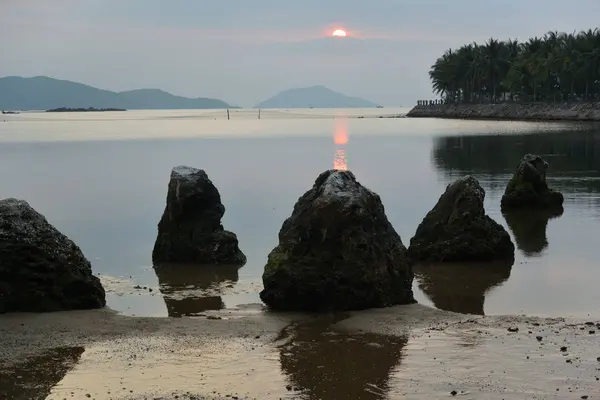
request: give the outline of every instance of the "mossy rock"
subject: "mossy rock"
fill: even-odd
[[[330,170],[323,173],[318,177],[313,187],[298,200],[291,215],[283,224],[279,234],[279,244],[270,252],[263,276],[264,289],[260,294],[261,299],[272,309],[281,310],[314,311],[355,310],[413,303],[412,282],[413,278],[412,267],[401,239],[387,219],[379,196],[360,184],[351,172]]]
[[[413,261],[426,262],[468,262],[501,261],[514,259],[514,246],[507,231],[499,224],[485,214],[484,205],[485,192],[476,179],[470,176],[466,176],[449,185],[434,207],[424,218],[410,242],[409,255]]]
[[[501,201],[502,210],[522,208],[558,208],[563,206],[564,198],[562,194],[549,188],[546,181],[546,172],[548,168],[548,164],[542,157],[531,154],[527,154],[522,159],[516,171],[508,183]]]
[[[106,303],[104,290],[99,279],[93,275],[91,265],[78,246],[49,223],[46,218],[31,207],[26,201],[9,198],[0,201],[0,313],[9,312],[46,312],[103,308]]]

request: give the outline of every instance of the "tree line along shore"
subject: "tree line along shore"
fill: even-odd
[[[483,44],[471,43],[456,49],[449,49],[435,61],[429,72],[434,93],[441,99],[433,101],[421,101],[406,115],[410,117],[428,117],[542,120],[585,120],[600,121],[600,28],[573,33],[548,32],[542,37],[531,38],[524,42],[512,39],[504,41],[492,38]]]

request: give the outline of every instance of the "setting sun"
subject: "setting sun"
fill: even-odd
[[[337,29],[333,31],[332,36],[337,37],[345,37],[347,36],[347,32],[345,30],[341,29]]]

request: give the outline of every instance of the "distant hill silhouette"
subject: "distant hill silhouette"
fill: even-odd
[[[63,107],[72,108],[106,108],[139,109],[210,109],[233,108],[221,100],[206,98],[187,98],[173,95],[164,91],[156,89],[144,89],[121,92],[116,92],[95,88],[91,86],[65,80],[60,80],[42,76],[27,78],[13,76],[0,78],[0,109],[7,110],[43,110]]]
[[[281,92],[256,106],[255,108],[307,108],[311,107],[318,108],[348,108],[377,107],[375,103],[356,97],[350,97],[327,88],[324,86],[313,86],[311,87],[291,89]]]

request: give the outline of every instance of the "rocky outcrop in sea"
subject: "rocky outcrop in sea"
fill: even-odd
[[[203,170],[185,166],[177,166],[172,169],[169,182],[165,209],[158,226],[158,233],[152,255],[154,264],[169,263],[218,264],[243,265],[246,261],[246,257],[239,248],[237,236],[232,232],[225,230],[221,222],[225,209],[218,190]]]
[[[279,233],[279,244],[269,253],[263,276],[264,289],[260,294],[261,299],[272,309],[306,311],[354,310],[414,303],[412,288],[413,274],[411,263],[400,237],[387,219],[380,197],[359,183],[350,171],[328,170],[319,175],[314,184],[296,203],[291,216],[285,220]]]
[[[501,200],[501,206],[503,210],[521,208],[550,208],[561,209],[564,199],[562,194],[549,188],[546,179],[546,173],[548,168],[548,164],[542,157],[531,154],[526,154],[521,161],[514,174],[508,184]]]
[[[485,192],[477,180],[471,176],[466,176],[447,186],[446,191],[442,194],[437,203],[428,213],[418,227],[414,237],[410,240],[409,255],[414,262],[477,262],[513,260],[515,249],[509,234],[504,227],[485,214],[484,205]]]
[[[0,200],[0,313],[11,312],[44,312],[101,308],[105,306],[105,292],[98,278],[92,274],[91,265],[77,245],[48,222],[45,217],[32,208],[26,201],[12,198]]]

